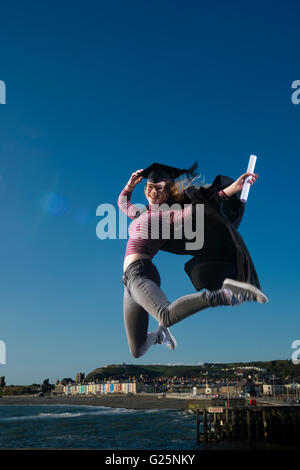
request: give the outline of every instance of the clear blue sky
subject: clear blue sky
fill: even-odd
[[[49,377],[51,382],[110,363],[187,363],[290,359],[292,341],[300,338],[299,303],[299,206],[300,106],[291,103],[292,82],[300,78],[299,51],[299,5],[298,1],[230,2],[116,0],[111,2],[97,1],[7,2],[1,6],[0,55],[0,79],[7,83],[6,105],[0,105],[0,157],[1,253],[0,276],[0,339],[6,343],[7,365],[0,365],[0,375],[5,375],[8,384],[31,384]],[[172,327],[179,343],[176,352],[156,345],[140,360],[130,357],[124,329],[122,304],[123,288],[121,279],[126,240],[99,240],[96,235],[96,207],[102,203],[114,204],[130,173],[155,161],[185,168],[196,160],[208,183],[219,173],[236,178],[245,171],[250,153],[256,154],[259,178],[251,191],[240,230],[254,261],[263,289],[271,299],[267,305],[249,304],[238,307],[206,310]],[[182,267],[188,258],[161,252],[153,259],[162,276],[162,286],[171,301],[194,290]],[[133,197],[134,202],[145,202],[140,186]]]

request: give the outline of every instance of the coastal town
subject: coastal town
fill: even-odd
[[[297,366],[290,367],[289,361],[273,361],[273,367],[263,367],[264,363],[258,365],[250,364],[204,364],[198,367],[188,366],[136,366],[124,364],[105,366],[86,375],[82,372],[77,373],[75,379],[67,377],[56,380],[56,384],[50,384],[49,379],[45,379],[42,384],[33,384],[29,386],[6,386],[4,377],[0,377],[0,395],[34,394],[57,396],[84,395],[91,396],[115,394],[135,395],[140,394],[162,394],[166,396],[177,398],[200,397],[269,398],[295,404],[300,403],[300,374]]]
[[[170,377],[159,377],[155,379],[148,379],[143,377],[130,379],[108,380],[98,381],[85,383],[84,373],[77,374],[76,380],[72,381],[64,379],[55,386],[53,393],[69,395],[81,395],[119,393],[131,394],[144,393],[161,393],[184,397],[189,396],[209,396],[220,397],[225,396],[245,398],[256,397],[271,397],[282,400],[300,402],[300,383],[294,381],[292,377],[287,377],[281,379],[273,375],[264,377],[260,377],[266,371],[252,368],[238,368],[235,372],[236,378],[230,379],[221,378],[211,379],[208,375],[204,378]]]

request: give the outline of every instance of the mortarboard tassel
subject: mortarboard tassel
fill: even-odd
[[[191,179],[196,177],[197,176],[198,176],[196,172],[196,170],[198,167],[198,162],[195,162],[191,167],[186,170],[186,174],[188,179]]]

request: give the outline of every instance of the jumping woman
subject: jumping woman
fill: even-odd
[[[141,357],[153,344],[162,344],[174,350],[178,344],[168,328],[191,315],[210,307],[238,305],[247,301],[265,303],[269,300],[264,293],[255,286],[246,282],[241,282],[231,279],[225,279],[221,288],[213,291],[198,292],[183,296],[170,303],[160,286],[161,282],[159,273],[152,260],[165,242],[160,229],[159,237],[151,237],[151,228],[155,222],[164,221],[172,225],[178,222],[184,222],[187,218],[192,217],[192,204],[186,205],[182,209],[174,210],[161,210],[159,206],[169,201],[180,201],[180,193],[175,182],[176,178],[189,170],[180,170],[155,163],[145,170],[139,169],[132,174],[118,199],[118,206],[132,221],[129,228],[129,239],[127,243],[123,268],[124,300],[124,319],[126,332],[131,355],[136,358]],[[217,193],[217,197],[227,200],[242,189],[245,179],[250,176],[252,185],[259,175],[251,173],[245,173],[223,190]],[[131,202],[132,191],[142,181],[143,177],[147,178],[144,191],[148,203],[147,210],[142,211]],[[159,323],[156,331],[148,332],[149,314]]]

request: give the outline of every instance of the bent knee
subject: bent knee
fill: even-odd
[[[143,355],[142,352],[137,349],[133,348],[130,348],[130,352],[133,358],[138,358],[142,356]]]

